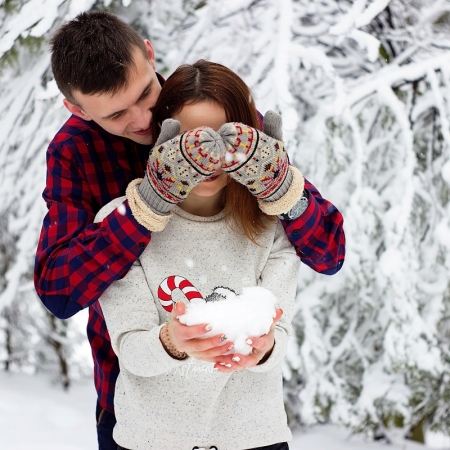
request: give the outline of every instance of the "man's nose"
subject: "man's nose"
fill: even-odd
[[[152,115],[152,113],[149,108],[137,108],[132,112],[134,113],[133,118],[133,123],[135,127],[141,130],[143,130],[148,129],[151,123]]]

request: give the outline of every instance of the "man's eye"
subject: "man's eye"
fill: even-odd
[[[141,96],[138,101],[141,101],[149,97],[149,96],[151,92],[151,90],[147,90],[149,91],[144,92]]]
[[[111,115],[110,120],[114,121],[120,119],[122,116],[122,114],[118,114],[113,116],[112,117]]]

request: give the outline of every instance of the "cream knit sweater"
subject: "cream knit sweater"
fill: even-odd
[[[271,223],[256,245],[226,225],[223,213],[207,218],[194,216],[175,206],[172,217],[163,232],[153,233],[149,245],[125,277],[111,285],[100,300],[113,348],[119,358],[120,370],[115,392],[115,410],[117,421],[113,435],[119,446],[134,450],[191,450],[195,446],[209,448],[214,445],[220,450],[240,450],[283,442],[291,439],[283,403],[281,364],[291,329],[298,272],[300,262],[279,221]],[[268,289],[278,298],[277,306],[285,311],[275,330],[275,346],[271,355],[265,363],[249,369],[226,374],[215,371],[212,364],[190,358],[180,361],[174,359],[166,353],[159,339],[159,330],[170,315],[162,306],[158,298],[158,287],[162,281],[172,274],[186,278],[206,297],[218,286],[228,287],[240,295],[243,287],[260,285]],[[96,221],[100,221],[123,201],[124,197],[107,204],[97,215]],[[181,290],[174,290],[174,300],[186,300]]]

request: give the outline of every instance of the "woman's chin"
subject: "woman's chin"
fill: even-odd
[[[227,184],[227,175],[223,173],[217,176],[212,177],[207,180],[203,181],[194,187],[191,192],[193,194],[200,197],[209,197],[214,196],[220,192]]]
[[[219,193],[224,187],[225,186],[215,186],[207,184],[208,185],[196,186],[191,192],[191,193],[199,197],[212,197]]]

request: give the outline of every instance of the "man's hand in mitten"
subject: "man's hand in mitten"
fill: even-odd
[[[140,184],[132,182],[127,191],[127,196],[130,201],[130,207],[138,221],[148,208],[158,216],[167,216],[172,208],[188,196],[192,188],[212,175],[220,168],[225,154],[225,144],[219,134],[209,127],[201,127],[179,134],[180,123],[173,119],[167,119],[163,123],[160,135],[157,142],[150,152],[145,177]],[[152,231],[160,231],[152,226]],[[136,191],[139,198],[136,198]]]
[[[252,127],[239,123],[226,123],[218,131],[226,143],[227,148],[222,168],[230,177],[247,187],[252,194],[257,197],[260,208],[268,214],[274,215],[283,213],[291,209],[296,203],[303,193],[304,183],[303,177],[300,172],[290,166],[288,156],[283,144],[281,127],[282,125],[281,116],[272,111],[268,111],[264,118],[264,132],[259,131]]]

